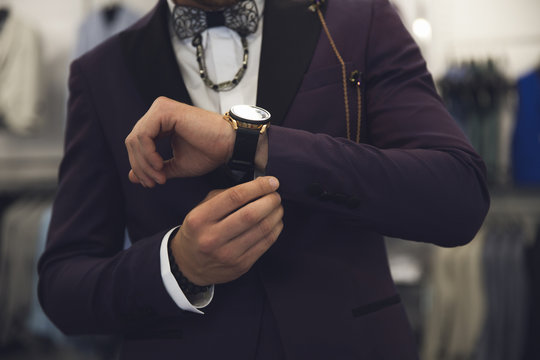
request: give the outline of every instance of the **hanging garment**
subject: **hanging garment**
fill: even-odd
[[[505,111],[514,105],[510,100],[512,93],[512,87],[510,83],[499,69],[495,62],[489,59],[485,62],[471,61],[471,62],[450,68],[445,75],[439,82],[439,87],[446,105],[449,110],[464,131],[473,146],[483,158],[488,172],[488,181],[493,184],[503,183],[505,179],[506,163],[504,156],[505,152],[500,149],[502,136],[500,132]]]
[[[7,199],[10,203],[0,215],[0,359],[6,354],[10,358],[40,358],[43,344],[46,344],[46,359],[68,358],[73,359],[112,359],[116,346],[115,338],[105,336],[85,336],[69,337],[60,332],[44,313],[38,301],[37,292],[37,261],[45,247],[47,233],[52,211],[52,198],[46,194],[24,196],[15,200]],[[0,213],[3,207],[3,201],[0,197]]]
[[[98,11],[91,13],[84,21],[79,28],[75,52],[75,58],[90,50],[111,36],[123,30],[136,21],[141,15],[124,6],[116,5],[113,7],[106,7]]]
[[[42,65],[42,54],[38,35],[30,26],[21,20],[14,14],[10,13],[5,20],[0,35],[0,128],[4,128],[13,133],[20,135],[27,135],[37,129],[40,121],[40,111],[39,106],[42,93],[42,81],[41,77]]]
[[[514,133],[512,155],[513,177],[516,185],[540,185],[540,72],[535,71],[528,74],[519,79],[518,83],[519,101],[519,105],[516,125]]]
[[[5,22],[5,21],[9,15],[9,9],[4,7],[1,7],[0,10],[0,31],[1,31],[3,26]]]
[[[422,360],[455,360],[472,358],[485,321],[486,301],[483,285],[483,271],[481,259],[484,245],[485,232],[481,229],[472,242],[465,246],[457,248],[434,248],[433,267],[428,294],[430,307],[426,312],[424,338],[422,344]]]
[[[512,149],[513,133],[515,125],[517,104],[518,98],[517,91],[511,91],[504,100],[499,115],[499,137],[498,142],[499,144],[498,155],[497,176],[496,174],[497,184],[504,186],[509,186],[512,182]]]
[[[1,242],[2,246],[0,260],[0,291],[2,295],[0,303],[0,344],[6,344],[19,338],[25,333],[26,329],[25,325],[31,302],[32,286],[32,280],[36,271],[35,261],[36,255],[36,241],[41,217],[46,205],[41,198],[30,197],[21,199],[12,205],[4,214],[1,224]]]
[[[68,343],[68,338],[63,334],[56,327],[48,318],[43,311],[38,301],[37,288],[38,279],[37,272],[37,264],[39,257],[45,249],[46,239],[47,234],[52,211],[52,200],[47,200],[43,203],[44,209],[38,222],[38,228],[36,242],[35,256],[33,260],[32,269],[33,276],[32,279],[32,295],[30,301],[30,307],[26,324],[29,333],[43,338],[47,338],[53,342],[62,345]]]
[[[537,304],[540,304],[540,226],[537,226],[535,239],[533,243],[528,249],[526,253],[528,280],[530,288],[529,294],[530,314],[528,321],[525,352],[523,360],[535,360],[540,359],[540,336],[540,309]]]
[[[524,225],[521,221],[514,219],[495,218],[489,225],[486,237],[486,244],[483,255],[484,269],[484,278],[488,303],[486,320],[479,345],[476,360],[495,360],[522,359],[525,342],[525,332],[528,315],[527,287],[525,271],[525,260],[524,255],[526,240]]]

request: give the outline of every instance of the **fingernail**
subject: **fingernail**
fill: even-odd
[[[269,177],[268,181],[271,186],[273,189],[277,189],[279,186],[279,182],[277,178],[273,177]]]

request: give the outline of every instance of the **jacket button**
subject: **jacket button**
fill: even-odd
[[[321,184],[317,183],[311,183],[307,188],[307,190],[308,194],[322,201],[327,201],[331,199],[331,194],[330,194],[323,188]]]
[[[331,194],[324,190],[323,191],[319,196],[319,200],[323,201],[327,201],[331,199]]]

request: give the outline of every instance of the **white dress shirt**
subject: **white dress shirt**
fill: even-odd
[[[229,110],[231,106],[241,104],[256,105],[259,64],[262,39],[262,16],[264,4],[264,0],[255,0],[258,8],[260,19],[257,31],[247,37],[249,51],[248,66],[243,78],[236,87],[228,91],[216,92],[205,85],[199,74],[199,69],[196,57],[196,48],[191,44],[193,37],[181,40],[176,36],[171,23],[170,27],[171,41],[184,82],[194,106],[222,114]],[[227,81],[232,80],[242,63],[243,49],[240,36],[234,31],[223,26],[207,29],[202,34],[202,41],[208,77],[216,84]],[[181,309],[203,314],[199,309],[208,305],[213,297],[214,287],[190,303],[181,290],[170,269],[167,245],[170,235],[175,229],[171,229],[164,237],[161,244],[160,253],[161,274],[165,288],[171,297]],[[175,5],[174,0],[168,0],[169,7],[172,13]]]

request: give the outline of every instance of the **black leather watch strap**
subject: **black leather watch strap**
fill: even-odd
[[[260,133],[260,129],[252,129],[239,127],[236,132],[236,138],[232,157],[228,164],[228,166],[231,171],[233,176],[238,183],[246,182],[254,179],[255,161],[255,157]]]

